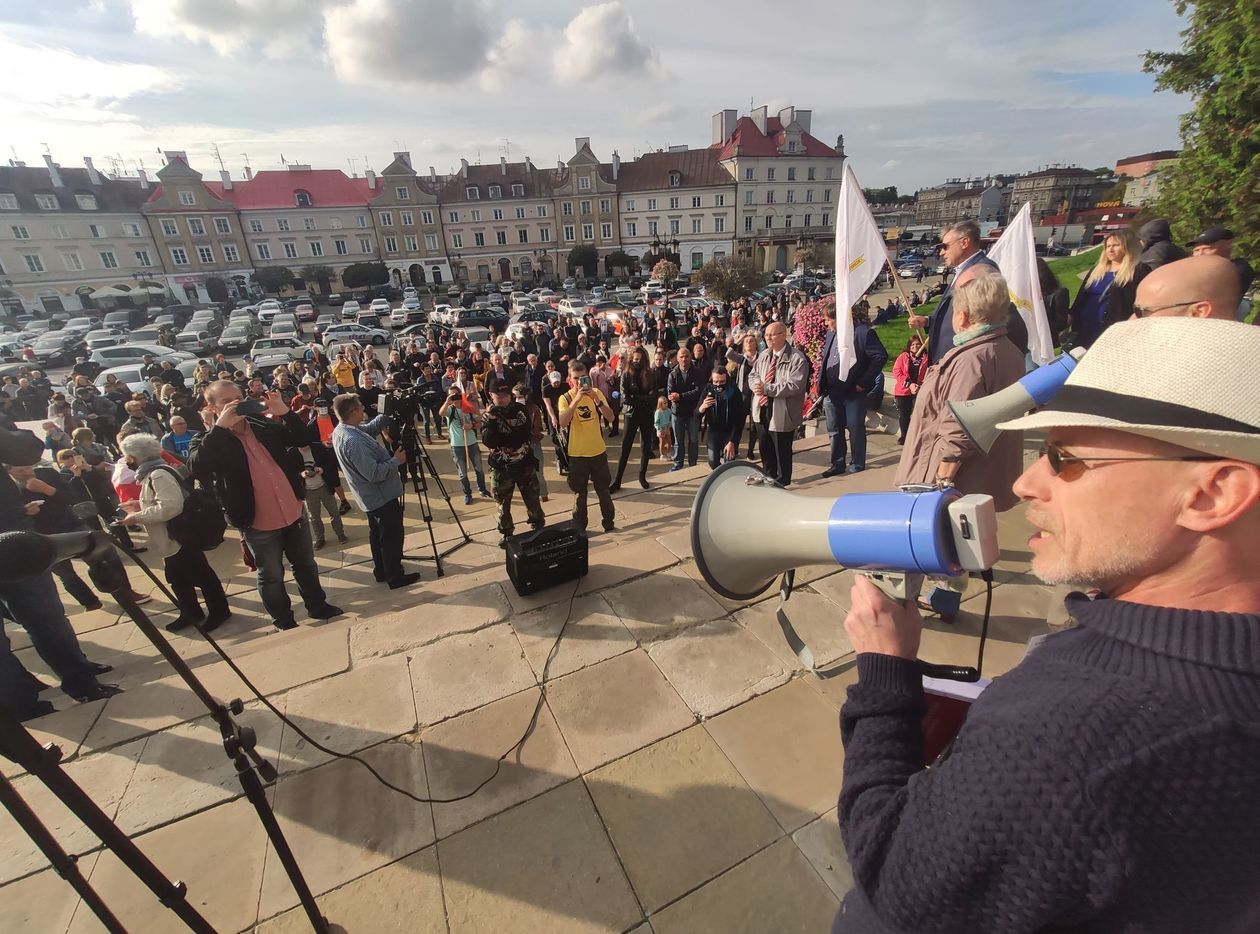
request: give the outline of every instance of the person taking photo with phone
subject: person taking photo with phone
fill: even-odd
[[[593,387],[584,364],[575,360],[568,364],[570,389],[559,398],[559,421],[561,429],[568,431],[568,483],[575,496],[573,519],[578,528],[585,530],[588,522],[587,504],[588,488],[593,484],[599,501],[604,532],[615,532],[615,509],[610,491],[611,475],[605,440],[600,429],[600,416],[611,420],[611,408],[602,393]]]

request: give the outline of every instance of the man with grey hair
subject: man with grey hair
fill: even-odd
[[[953,269],[954,278],[943,294],[931,318],[920,315],[910,315],[908,322],[912,329],[928,328],[928,353],[930,363],[934,364],[953,347],[952,301],[960,276],[968,269],[978,265],[996,266],[981,249],[980,231],[977,222],[968,220],[951,225],[944,230],[939,250],[943,263]]]

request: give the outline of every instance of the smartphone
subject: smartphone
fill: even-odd
[[[579,380],[579,385],[581,389],[590,389],[592,384],[589,376],[582,376]]]
[[[253,399],[246,399],[236,407],[236,413],[243,416],[254,416],[261,415],[266,411],[266,407],[261,401]]]

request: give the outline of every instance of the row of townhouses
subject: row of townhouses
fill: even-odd
[[[0,303],[8,310],[77,311],[95,290],[157,285],[178,301],[206,302],[250,295],[259,268],[285,265],[298,279],[296,286],[337,292],[342,271],[354,263],[379,262],[387,266],[395,284],[424,286],[473,281],[535,281],[580,272],[569,265],[570,252],[578,245],[595,248],[600,268],[579,270],[589,276],[607,274],[605,258],[617,251],[648,262],[661,253],[677,254],[684,270],[724,256],[745,256],[765,271],[791,269],[797,251],[813,240],[830,240],[844,161],[843,136],[832,147],[811,135],[811,112],[788,107],[773,116],[762,106],[745,115],[727,109],[713,116],[711,145],[704,148],[673,147],[623,162],[615,151],[607,163],[596,157],[588,138],[577,138],[573,157],[551,168],[524,161],[471,165],[465,159],[451,175],[417,172],[408,152],[396,152],[386,169],[357,176],[297,163],[280,170],[205,178],[181,151],[168,151],[156,178],[106,176],[85,159],[83,168],[63,168],[47,155],[44,166],[0,166]]]

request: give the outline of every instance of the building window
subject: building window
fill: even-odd
[[[749,233],[753,232],[753,227],[754,219],[753,215],[746,215],[744,219],[744,232]]]
[[[540,241],[545,243],[551,241],[551,231],[549,227],[540,228]]]
[[[403,226],[414,226],[413,216],[413,212],[409,211],[400,212],[400,224]]]
[[[488,194],[491,199],[497,199],[501,197],[501,186],[497,185],[490,185],[488,189]]]
[[[632,221],[627,223],[627,236],[632,238],[637,237],[637,223]]]
[[[118,268],[118,262],[114,251],[100,251],[99,256],[103,267],[107,269],[113,269]]]
[[[455,249],[462,249],[464,245],[463,242],[463,235],[455,232],[452,236],[452,247]]]
[[[178,229],[176,223],[173,219],[162,219],[160,224],[163,235],[167,237],[173,237],[178,236]]]
[[[356,216],[356,226],[360,228],[365,228],[368,226],[367,221],[367,216],[362,214]]]
[[[679,220],[675,219],[671,219],[669,223],[671,235],[677,235],[680,231],[680,224]]]
[[[654,220],[648,220],[648,235],[654,237],[658,235],[658,222]]]
[[[80,271],[84,268],[79,254],[75,252],[68,252],[61,255],[65,269],[72,271]]]
[[[672,210],[678,210],[680,207],[680,198],[676,196],[669,198],[669,208]]]
[[[788,203],[794,203],[794,190],[787,190],[786,201]]]
[[[657,199],[653,198],[649,198],[647,204],[647,210],[652,211],[657,210]]]
[[[318,240],[307,241],[311,257],[322,257],[324,253],[322,241]]]
[[[240,261],[239,253],[236,246],[232,244],[224,244],[223,249],[226,262],[232,263],[236,263]]]
[[[395,188],[396,198],[399,200],[410,200],[410,191],[408,187],[404,186],[400,186]]]
[[[228,218],[222,217],[216,217],[214,220],[215,229],[218,234],[225,235],[230,234],[231,228]]]
[[[700,208],[702,205],[702,200],[701,196],[692,196],[692,208]]]
[[[807,180],[812,181],[816,180],[816,167],[807,167]]]
[[[828,213],[824,213],[822,216],[821,226],[826,227],[830,226],[830,216]]]
[[[190,206],[195,206],[197,202],[195,194],[193,191],[185,190],[180,190],[178,193],[178,200],[181,205]]]
[[[479,189],[475,186],[467,186],[465,189],[466,200],[479,200]]]
[[[25,226],[19,225],[13,225],[11,228],[15,239],[20,240],[26,240],[30,239],[28,230]]]
[[[766,215],[764,218],[763,228],[768,230],[773,228],[773,215]]]
[[[212,248],[208,246],[199,246],[197,249],[199,260],[202,264],[213,264],[215,261]]]
[[[480,210],[473,210],[470,214],[470,219],[474,222],[480,222],[482,219],[482,215]]]
[[[386,227],[393,226],[393,221],[392,212],[382,211],[378,215],[381,226]]]
[[[398,252],[397,241],[396,237],[390,236],[384,237],[384,247],[386,252],[390,253],[394,253]]]
[[[496,209],[498,208],[492,210],[492,216],[494,221],[502,221],[504,218],[504,214],[502,209]]]
[[[767,181],[774,181],[776,176],[776,171],[774,167],[767,168]]]
[[[697,270],[701,268],[703,264],[703,251],[693,251],[691,255],[691,267],[693,270]]]
[[[11,210],[17,210],[19,206],[16,195],[11,193],[0,193],[0,209]]]
[[[830,204],[831,198],[832,193],[830,189],[824,189],[822,197],[823,202]]]
[[[612,227],[611,223],[601,223],[601,238],[604,240],[611,240],[612,236]]]
[[[789,214],[785,216],[785,222],[784,224],[785,228],[792,228],[793,215]]]
[[[292,241],[284,241],[282,244],[284,254],[286,258],[297,258],[298,254],[296,242]]]
[[[418,252],[418,237],[414,235],[404,235],[404,242],[406,250],[410,253]]]
[[[306,217],[303,220],[303,226],[305,230],[316,230],[316,223],[314,218]]]
[[[809,188],[806,192],[806,203],[814,203],[814,190]]]
[[[825,171],[825,178],[830,180],[834,178],[834,167],[827,167]]]
[[[180,266],[185,266],[189,265],[189,261],[187,253],[185,249],[181,247],[171,247],[170,252],[173,265]]]
[[[102,226],[95,224],[89,224],[89,237],[96,239],[102,238],[106,235]]]
[[[771,189],[766,191],[766,204],[774,204],[776,201],[776,195],[775,190]]]
[[[97,210],[97,202],[95,196],[91,194],[75,194],[76,202],[79,208],[83,210]]]
[[[713,218],[714,233],[723,233],[725,230],[725,217],[722,215],[715,215]]]
[[[258,219],[249,219],[249,228],[252,233],[262,233],[264,229],[262,221]]]
[[[28,272],[35,273],[40,273],[44,272],[44,267],[40,256],[36,254],[23,254],[23,259],[27,268]]]
[[[513,197],[523,197],[525,193],[524,185],[519,183],[515,183],[511,185],[511,193]]]
[[[582,224],[582,236],[584,241],[594,240],[594,224]]]
[[[312,202],[310,194],[304,190],[295,191],[295,206],[310,206]]]
[[[796,167],[789,167],[787,171],[787,175],[788,181],[796,181]]]
[[[190,233],[194,236],[205,236],[206,232],[203,221],[199,218],[188,218],[187,221]]]
[[[589,215],[591,212],[591,206],[592,202],[589,200],[582,200],[580,203],[580,213],[583,215]]]
[[[572,202],[567,201],[562,203],[562,216],[573,216],[573,206]]]
[[[135,264],[140,267],[148,267],[152,265],[151,258],[147,250],[138,250],[134,252],[135,260]]]
[[[34,197],[37,208],[44,210],[59,210],[59,201],[55,195],[45,194],[36,194]]]
[[[635,209],[635,199],[626,199],[624,209],[627,212],[633,212]]]
[[[610,199],[600,199],[600,213],[609,213],[611,210],[611,204]]]
[[[515,215],[516,219],[525,219],[526,213],[524,207],[516,207],[515,210]]]
[[[334,247],[336,255],[347,255],[349,251],[347,241],[343,239],[334,239]]]
[[[806,214],[804,217],[804,227],[808,228],[812,226],[812,214]]]
[[[485,237],[483,232],[474,232],[474,245],[478,247],[485,247]]]
[[[430,252],[434,252],[438,249],[437,242],[437,238],[435,234],[425,234],[425,240],[426,250]]]
[[[432,225],[434,222],[434,216],[433,212],[429,210],[421,211],[421,222],[425,225]]]
[[[69,229],[64,225],[53,225],[52,230],[53,236],[57,239],[69,239],[70,237]]]
[[[727,255],[724,250],[714,250],[713,255],[713,259],[716,260],[723,258]]]
[[[448,211],[448,222],[453,223],[458,223],[459,215],[457,211]]]
[[[563,228],[563,234],[565,242],[571,242],[575,240],[575,227],[572,225],[565,225]]]
[[[744,181],[754,181],[754,169],[750,168],[746,168],[744,174]]]
[[[287,218],[279,218],[277,221],[277,230],[281,232],[288,232],[290,229],[290,225]]]
[[[714,206],[725,206],[725,195],[720,193],[714,196]]]
[[[361,237],[358,239],[359,247],[359,252],[363,254],[371,254],[374,252],[373,245],[373,241],[369,238]]]
[[[501,245],[507,245],[507,231],[495,231],[496,244]]]
[[[691,234],[699,234],[703,232],[703,222],[702,218],[692,218],[691,223]]]
[[[747,205],[752,205],[754,202],[754,192],[751,190],[746,190],[745,193],[744,203]]]
[[[547,205],[538,205],[536,213],[538,217],[542,217],[544,218],[549,216],[548,209]]]
[[[524,244],[529,242],[529,233],[527,228],[518,228],[518,243]]]
[[[268,243],[257,243],[255,246],[256,255],[259,260],[269,260],[272,258]]]
[[[584,176],[586,175],[578,177],[578,188],[581,190],[589,190],[591,187],[591,180],[590,176]]]

